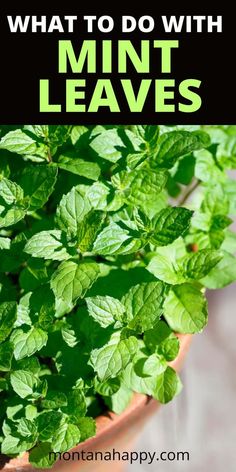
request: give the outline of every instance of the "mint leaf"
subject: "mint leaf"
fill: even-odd
[[[186,281],[186,279],[179,269],[176,259],[176,255],[169,249],[169,245],[160,249],[156,249],[154,255],[151,259],[146,268],[150,272],[156,277],[166,283],[175,285],[176,284],[180,284]]]
[[[4,438],[2,443],[1,446],[1,453],[9,456],[17,454],[19,451],[19,444],[20,440],[19,437],[16,437],[12,436],[9,434],[8,436]]]
[[[6,178],[2,178],[0,181],[0,198],[3,199],[6,204],[9,205],[21,200],[24,198],[24,193],[22,188],[14,182],[13,182]]]
[[[74,423],[77,423],[78,418],[82,416],[85,416],[87,409],[84,393],[84,392],[79,389],[75,389],[70,392],[69,393],[67,397],[68,401],[67,405],[62,408],[63,413],[65,413],[70,417],[70,421]]]
[[[0,304],[0,342],[4,341],[12,331],[14,324],[16,320],[16,310],[17,306],[15,302],[7,302]]]
[[[223,253],[223,257],[219,263],[200,281],[206,287],[210,289],[218,289],[224,287],[228,285],[236,280],[236,259],[233,255],[228,253],[224,251]]]
[[[131,360],[135,353],[137,349],[138,343],[136,338],[132,336],[126,339],[119,341],[119,332],[112,337],[112,338],[107,345],[99,349],[95,349],[92,351],[90,360],[93,367],[95,371],[98,375],[101,381],[105,381],[106,379],[115,377],[119,373],[122,371]]]
[[[105,328],[111,324],[115,323],[116,320],[121,321],[123,320],[124,316],[125,309],[122,303],[118,300],[112,297],[108,296],[103,297],[101,296],[97,296],[95,297],[90,297],[86,298],[86,301],[89,313],[94,319],[97,322],[101,325],[101,327]]]
[[[91,437],[95,436],[96,432],[96,424],[94,419],[89,417],[80,417],[82,418],[78,418],[76,423],[80,431],[80,442],[82,442]]]
[[[25,215],[27,208],[27,203],[23,201],[24,193],[22,188],[14,182],[11,181],[3,177],[0,181],[0,228],[8,227],[16,223],[22,219]]]
[[[73,348],[74,347],[78,344],[79,341],[78,340],[75,332],[67,322],[62,328],[61,330],[61,334],[63,339],[68,346]]]
[[[31,164],[29,167],[25,167],[20,177],[19,182],[21,186],[24,191],[24,195],[29,197],[30,210],[34,210],[43,207],[52,193],[56,182],[57,174],[57,170],[56,166],[52,165],[46,165],[42,164],[37,166]]]
[[[133,238],[127,229],[123,229],[117,224],[112,222],[102,230],[95,241],[93,247],[93,252],[101,255],[118,254],[127,254],[132,253],[138,250],[142,246],[142,241],[137,238]]]
[[[64,406],[67,406],[67,399],[66,395],[62,392],[61,392],[50,390],[49,392],[48,390],[46,397],[41,401],[43,408],[48,409],[58,409]]]
[[[47,411],[43,412],[37,416],[36,420],[37,430],[39,435],[39,439],[43,441],[50,440],[52,440],[51,439],[55,432],[60,426],[62,419],[62,413],[58,412],[51,410],[53,411]]]
[[[123,297],[122,301],[126,309],[127,315],[129,322],[128,327],[139,333],[141,333],[153,327],[159,320],[162,312],[162,308],[164,300],[164,285],[160,282],[152,282],[148,283],[143,283],[139,285],[132,287],[127,294]]]
[[[183,270],[187,278],[196,279],[200,279],[206,275],[214,267],[215,267],[222,258],[221,254],[211,250],[204,249],[195,253],[189,254],[183,261]]]
[[[172,168],[178,158],[193,151],[196,151],[203,148],[208,147],[210,143],[210,139],[207,133],[200,131],[188,132],[190,131],[179,130],[181,131],[174,131],[167,133],[165,133],[160,136],[157,148],[157,154],[151,158],[151,165],[161,167],[168,168]]]
[[[36,434],[36,432],[37,432],[35,423],[26,418],[21,418],[17,426],[17,430],[20,435],[24,437],[29,437]]]
[[[8,238],[0,237],[0,249],[10,249],[11,240]]]
[[[150,351],[158,354],[164,357],[167,361],[171,361],[177,357],[179,350],[179,341],[177,337],[173,334],[169,326],[165,322],[161,321],[153,328],[149,330],[144,333],[144,340],[145,344]]]
[[[153,233],[150,238],[150,242],[156,246],[164,246],[172,243],[176,239],[184,233],[189,228],[192,212],[185,208],[180,208],[177,207],[173,208],[167,208],[160,211],[155,217],[153,223],[154,228]]]
[[[29,458],[30,463],[33,467],[38,468],[46,469],[52,467],[52,466],[56,459],[54,458],[53,454],[49,454],[52,452],[51,442],[45,442],[35,447],[30,451]]]
[[[19,129],[12,131],[3,136],[0,142],[0,149],[3,149],[25,156],[30,159],[32,155],[33,156],[37,156],[39,161],[45,159],[47,154],[46,147],[42,144],[37,143],[36,140],[32,139],[30,136]]]
[[[166,184],[167,180],[167,175],[166,171],[160,170],[158,173],[148,169],[143,169],[139,170],[135,170],[127,174],[125,173],[122,179],[122,173],[120,177],[121,179],[118,188],[122,189],[126,198],[127,203],[141,207],[145,210],[146,208],[150,206],[155,199],[157,195],[162,191]],[[113,184],[115,181],[118,186],[117,178],[116,174],[113,179]]]
[[[127,389],[140,393],[144,393],[150,395],[151,395],[156,385],[157,378],[154,372],[152,376],[147,376],[143,377],[137,374],[136,371],[137,367],[137,363],[141,361],[142,362],[146,360],[146,356],[140,351],[137,351],[133,359],[133,362],[128,364],[126,368],[122,372],[121,377],[122,381],[122,385],[123,383]]]
[[[126,151],[127,143],[130,150],[137,151],[139,150],[140,139],[134,135],[131,131],[127,130],[123,130],[119,132],[117,129],[110,129],[102,132],[91,141],[90,145],[93,150],[101,157],[113,163],[117,162],[122,156],[122,151]]]
[[[0,371],[4,372],[12,370],[11,369],[11,365],[13,354],[13,346],[11,342],[7,341],[1,344],[0,345]]]
[[[48,337],[46,332],[39,328],[32,327],[27,332],[22,329],[15,329],[11,336],[11,341],[14,346],[14,354],[16,361],[32,355],[36,352],[42,349],[42,347],[46,345]]]
[[[156,385],[152,393],[153,393],[154,398],[155,398],[162,403],[167,403],[172,400],[176,393],[178,388],[178,377],[176,373],[172,368],[168,366],[166,370],[160,375],[158,376]]]
[[[73,187],[68,194],[63,196],[59,205],[57,209],[57,221],[60,228],[64,231],[66,231],[73,236],[76,236],[80,226],[80,224],[87,213],[90,211],[91,207],[87,197],[82,195],[79,190],[75,187]]]
[[[90,211],[84,218],[78,229],[77,235],[78,247],[81,252],[91,251],[94,242],[105,220],[105,216],[102,212],[98,211]]]
[[[76,425],[72,424],[63,424],[57,431],[54,435],[52,442],[52,450],[56,452],[64,452],[71,449],[73,447],[79,443],[80,439],[80,431],[78,427]]]
[[[133,394],[132,390],[131,390],[124,385],[122,385],[117,392],[113,394],[109,397],[105,399],[105,402],[109,409],[113,411],[117,414],[121,414],[129,404],[132,398]]]
[[[71,257],[69,251],[65,246],[67,246],[67,241],[65,235],[59,230],[52,230],[48,231],[43,231],[38,233],[29,239],[24,249],[25,252],[35,257],[60,261],[68,259]]]
[[[69,157],[67,156],[61,155],[59,158],[58,163],[58,167],[74,174],[82,176],[95,181],[98,180],[101,171],[99,166],[97,163],[93,162],[86,161],[80,158]]]
[[[205,298],[199,289],[193,285],[189,284],[182,284],[171,288],[164,302],[164,316],[170,327],[175,331],[181,333],[194,333],[199,332],[203,329],[207,322],[207,307]]]
[[[25,398],[31,395],[33,395],[32,394],[37,383],[37,379],[36,378],[33,374],[28,371],[24,370],[18,370],[16,371],[11,373],[10,376],[10,381],[13,389],[21,398]]]
[[[99,274],[99,267],[96,262],[90,261],[87,262],[85,261],[77,263],[72,261],[66,261],[62,262],[54,273],[51,279],[51,287],[57,300],[61,300],[65,302],[68,306],[72,308],[79,298],[84,297],[87,291],[92,285],[96,280]]]
[[[148,357],[144,357],[137,362],[134,367],[135,371],[139,377],[151,377],[154,375],[156,376],[161,374],[162,373],[166,370],[166,362],[159,356],[155,353],[156,354],[153,354]]]

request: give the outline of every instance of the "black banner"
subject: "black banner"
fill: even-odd
[[[144,9],[140,11],[122,7],[119,13],[114,13],[113,9],[87,9],[75,4],[70,9],[54,10],[29,8],[25,10],[16,7],[0,8],[1,54],[1,86],[0,90],[1,122],[5,124],[38,123],[82,123],[86,124],[105,123],[126,123],[231,124],[235,123],[236,93],[234,82],[234,16],[219,10],[202,9],[192,5],[186,10],[167,7]],[[181,31],[173,33],[173,28]]]

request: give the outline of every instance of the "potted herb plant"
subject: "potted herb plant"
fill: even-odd
[[[236,126],[159,126],[154,125],[118,126],[29,126],[2,127],[0,146],[0,422],[0,444],[6,470],[51,467],[58,456],[52,453],[63,453],[83,442],[83,448],[101,447],[104,439],[112,438],[114,442],[130,425],[132,436],[144,413],[152,411],[153,403],[146,398],[152,397],[162,403],[169,402],[181,389],[181,382],[176,371],[189,342],[189,335],[202,331],[207,322],[207,304],[205,288],[221,288],[236,279],[236,266],[235,262],[236,236],[229,228],[236,210],[236,182],[229,177],[228,170],[236,167]],[[64,466],[59,462],[54,467],[59,469]],[[107,417],[106,410],[114,412]]]

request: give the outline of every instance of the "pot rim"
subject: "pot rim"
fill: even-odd
[[[97,442],[103,435],[107,435],[114,427],[121,427],[123,423],[127,422],[127,417],[134,415],[136,410],[141,409],[150,402],[159,403],[148,395],[138,393],[134,393],[131,401],[129,405],[120,415],[109,411],[107,411],[100,415],[96,419],[96,435],[79,444],[70,450],[75,450],[79,447],[81,449],[89,447],[96,441]],[[180,348],[179,353],[175,360],[168,364],[178,372],[181,368],[182,364],[191,342],[192,338],[192,334],[177,334],[180,341]],[[10,459],[3,467],[1,470],[10,472],[11,471],[21,470],[21,468],[28,468],[32,470],[28,458],[29,455],[27,451],[22,457]],[[1,469],[1,462],[0,467]]]

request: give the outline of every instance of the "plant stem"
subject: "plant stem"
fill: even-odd
[[[49,148],[48,150],[48,154],[47,152],[48,157],[48,161],[49,163],[52,162],[52,158],[51,153]]]
[[[186,191],[182,196],[179,201],[179,205],[181,206],[187,201],[190,196],[197,188],[200,184],[200,182],[199,180],[195,180],[186,190]]]

